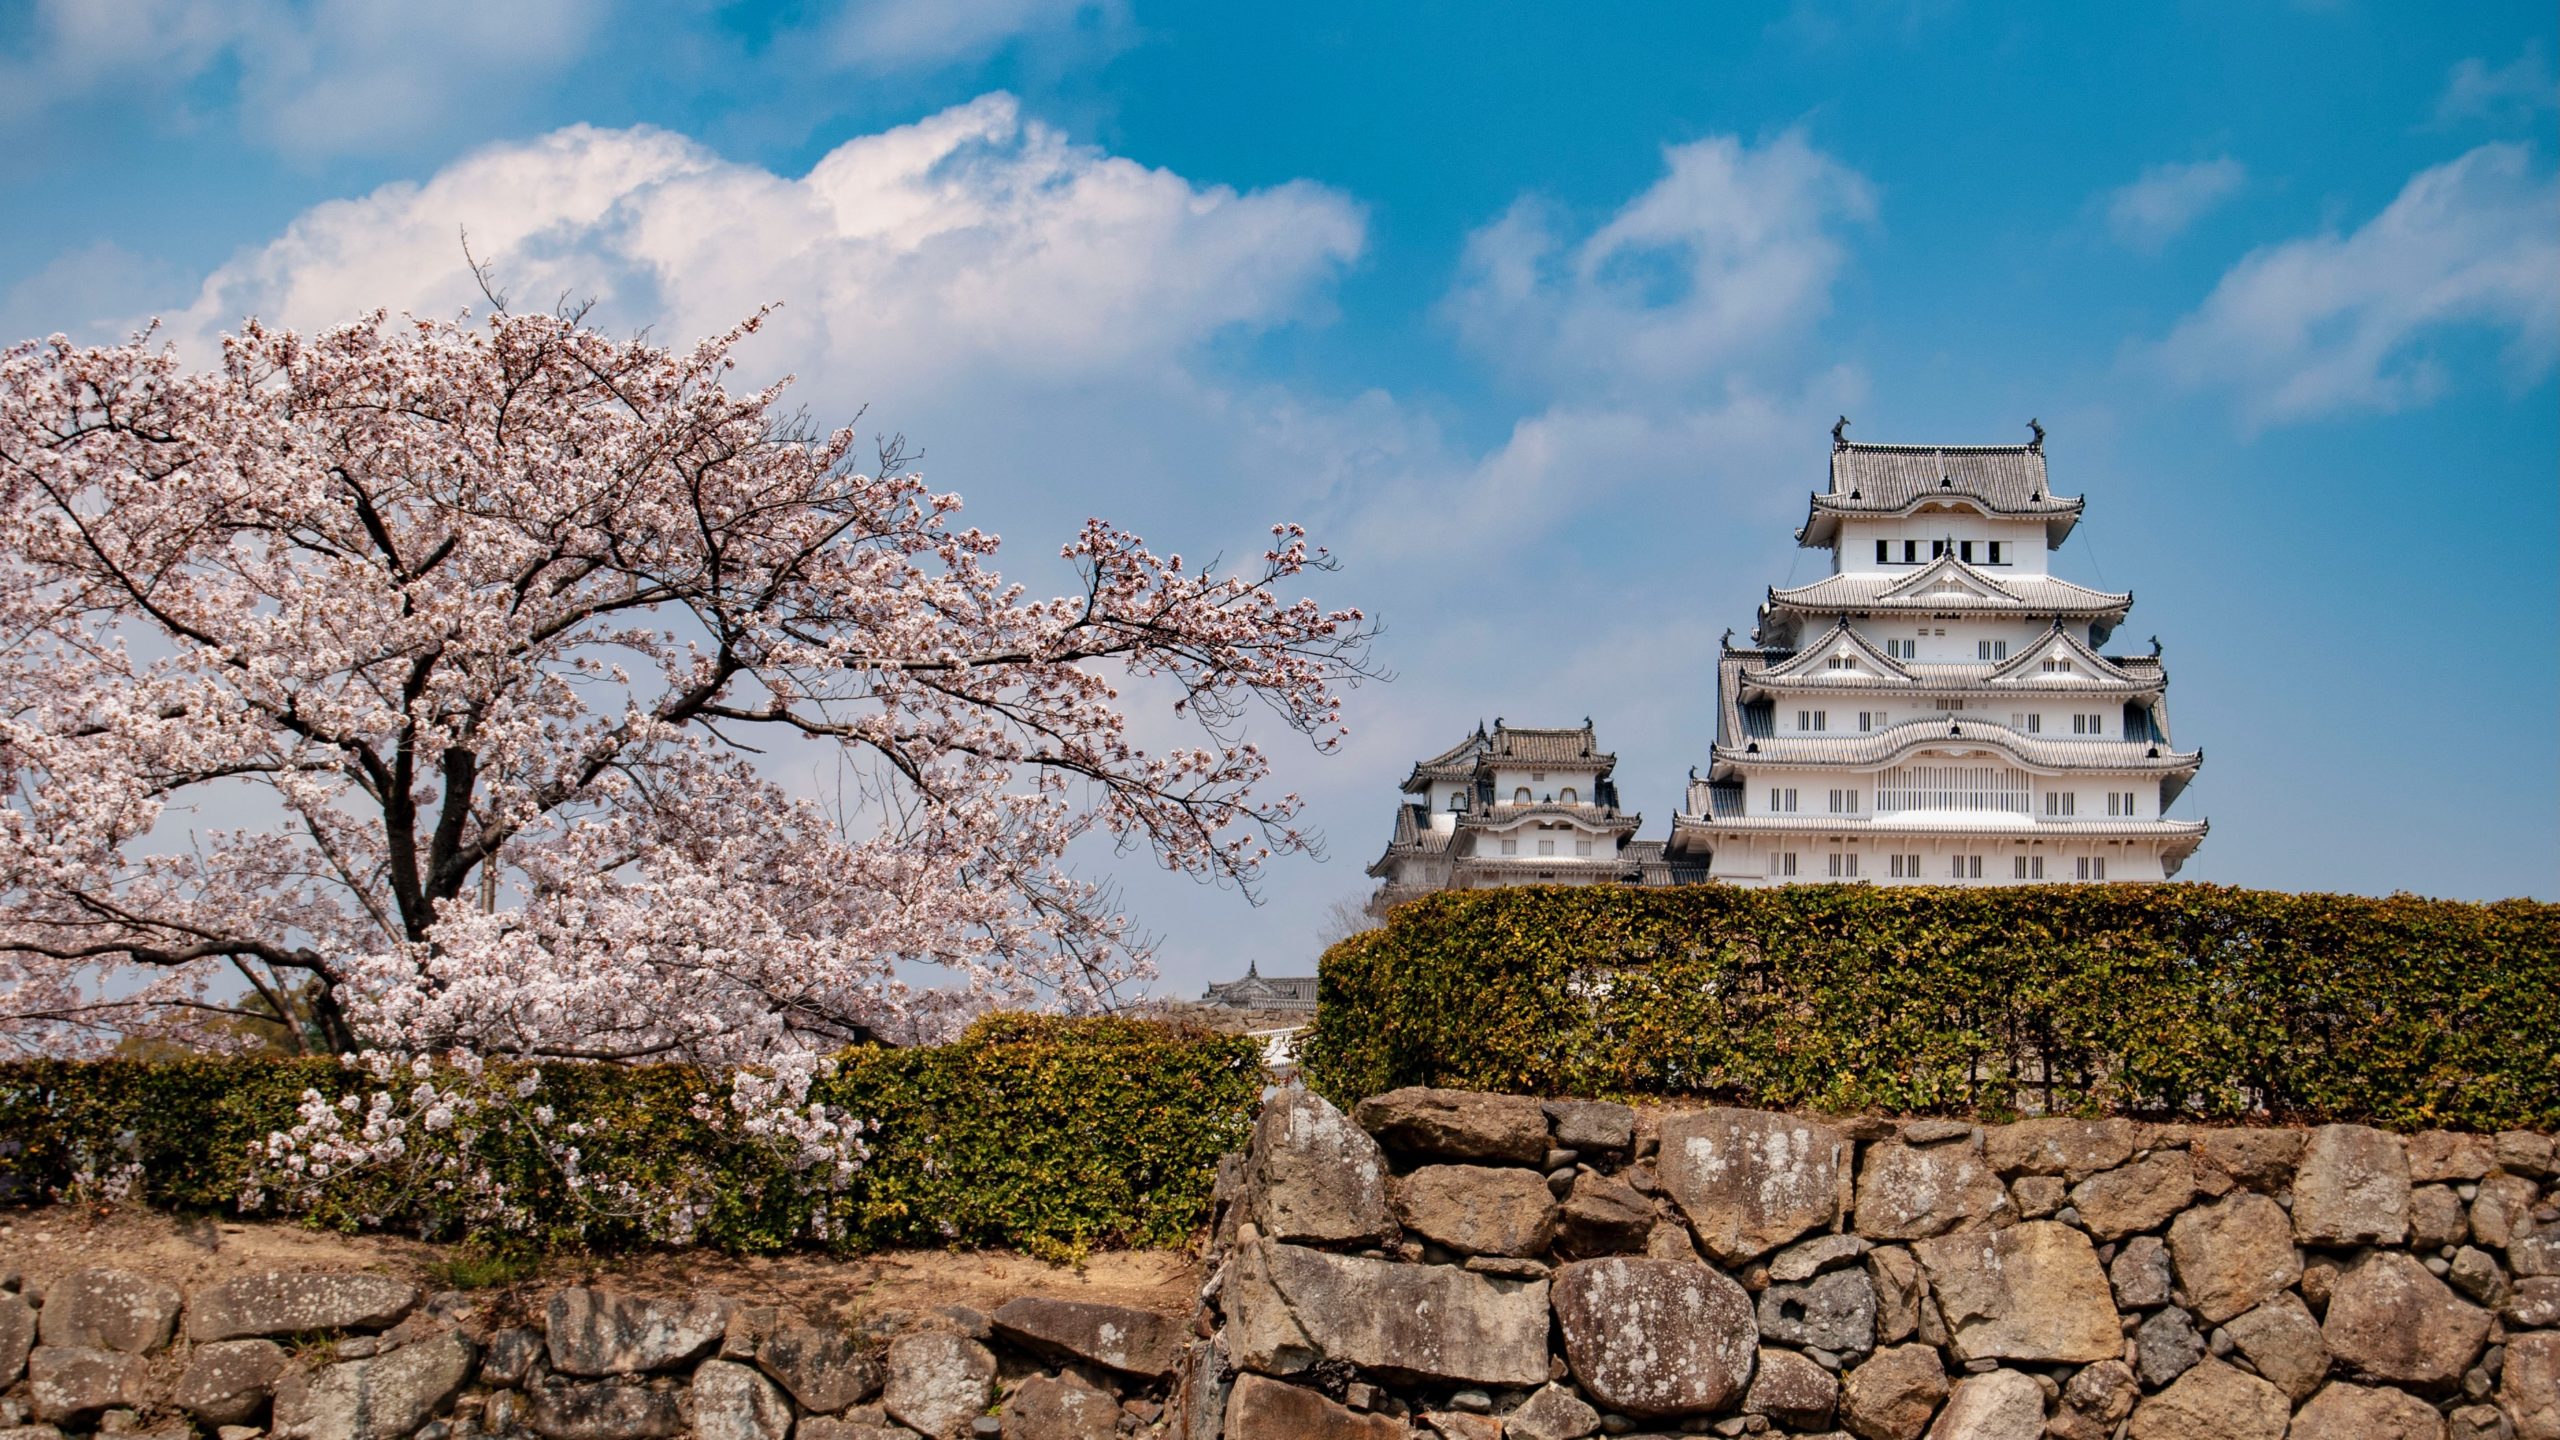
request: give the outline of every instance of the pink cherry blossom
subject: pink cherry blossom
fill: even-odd
[[[1069,848],[1090,835],[1248,894],[1266,860],[1311,844],[1243,722],[1257,710],[1329,750],[1372,633],[1359,613],[1284,595],[1291,580],[1331,562],[1288,524],[1242,573],[1214,574],[1095,519],[1060,550],[1084,580],[1078,593],[1036,600],[993,570],[998,547],[885,449],[877,474],[855,467],[853,431],[817,432],[782,410],[783,387],[731,390],[732,350],[762,318],[684,351],[609,339],[568,316],[499,314],[473,325],[377,315],[316,336],[245,325],[213,372],[188,372],[166,348],[27,343],[0,352],[0,838],[0,1034],[21,1047],[64,1049],[144,1032],[214,1041],[243,994],[312,987],[320,1042],[333,1050],[749,1064],[802,1091],[815,1056],[862,1035],[930,1035],[987,1006],[1102,1004],[1147,958],[1107,888],[1069,868]],[[1123,689],[1171,701],[1198,739],[1153,753],[1136,743]],[[772,753],[832,749],[851,781],[826,805],[795,792]]]

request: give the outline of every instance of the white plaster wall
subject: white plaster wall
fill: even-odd
[[[1897,519],[1859,519],[1842,521],[1835,557],[1835,573],[1905,575],[1920,566],[1896,562],[1879,567],[1875,559],[1875,540],[1892,542],[1892,553],[1899,558],[1903,541],[1917,541],[1921,566],[1930,559],[1930,541],[1974,541],[1976,565],[1996,575],[2041,575],[2049,572],[2045,525],[2042,520],[2008,520],[1965,514],[1923,514]],[[1995,540],[2003,543],[2003,565],[1988,565],[1986,544]]]

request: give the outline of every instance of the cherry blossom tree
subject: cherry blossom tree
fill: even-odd
[[[1075,594],[1034,599],[993,569],[998,544],[905,468],[894,443],[865,474],[850,429],[823,433],[781,409],[782,386],[732,390],[732,351],[762,317],[685,351],[608,338],[571,316],[499,313],[477,324],[382,316],[310,337],[247,323],[212,372],[190,372],[164,347],[23,343],[0,354],[0,878],[0,1036],[53,1050],[138,1033],[216,1041],[245,1031],[207,1018],[292,1015],[331,1049],[754,1065],[876,1034],[928,1033],[988,1005],[1096,1005],[1146,961],[1110,890],[1071,869],[1069,849],[1089,835],[1248,894],[1267,859],[1312,844],[1244,723],[1258,711],[1330,750],[1342,736],[1340,692],[1367,673],[1363,616],[1284,593],[1328,558],[1285,524],[1255,564],[1220,575],[1095,519],[1061,549],[1083,582]],[[776,778],[814,747],[850,778],[826,805]],[[1162,697],[1186,724],[1183,744],[1147,749],[1132,730],[1137,697]]]

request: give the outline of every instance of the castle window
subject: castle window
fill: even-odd
[[[1917,541],[1907,540],[1903,542],[1902,554],[1904,563],[1913,564],[1918,564]]]
[[[1931,560],[1942,558],[1946,552],[1946,542],[1941,540],[1931,542]]]
[[[1504,855],[1516,855],[1518,851],[1518,840],[1510,838],[1506,838],[1500,841],[1500,853]]]
[[[1858,814],[1860,807],[1860,792],[1855,789],[1834,789],[1829,792],[1829,811],[1834,814]]]
[[[1859,856],[1855,853],[1833,852],[1828,856],[1829,876],[1833,878],[1857,878]]]
[[[1908,639],[1887,639],[1885,643],[1888,657],[1903,660],[1916,659],[1916,640]]]
[[[1861,733],[1887,727],[1888,721],[1888,712],[1876,711],[1858,712],[1858,723]]]
[[[1518,804],[1530,804],[1533,798],[1531,791],[1525,787],[1516,788],[1513,803]]]
[[[1575,855],[1582,857],[1588,857],[1594,854],[1593,842],[1586,839],[1577,839],[1575,843]]]
[[[2005,640],[1983,640],[1978,642],[1978,660],[2001,661],[2007,659],[2007,644]]]
[[[1922,877],[1921,858],[1918,854],[1894,854],[1890,858],[1890,873],[1893,878],[1903,878],[1916,879]]]
[[[1978,855],[1965,856],[1961,855],[1953,857],[1952,877],[1959,879],[1978,879],[1982,877],[1982,857]]]
[[[1845,655],[1834,655],[1826,659],[1826,669],[1832,671],[1853,671],[1858,668],[1853,657]]]
[[[1571,805],[1579,803],[1578,792],[1576,788],[1567,786],[1560,790],[1559,799],[1562,804]]]
[[[1875,543],[1875,558],[1877,563],[1881,564],[1890,563],[1889,548],[1891,542],[1879,538]]]
[[[1537,842],[1539,856],[1553,856],[1556,852],[1556,842],[1551,839],[1542,839]]]
[[[1773,813],[1791,813],[1797,810],[1797,801],[1798,791],[1794,788],[1781,788],[1773,787],[1770,791],[1769,810]]]
[[[2077,714],[2073,715],[2073,734],[2078,735],[2086,735],[2095,736],[2104,734],[2102,714]]]
[[[2044,878],[2044,861],[2042,856],[2015,856],[2013,860],[2013,878],[2021,880],[2040,880]]]
[[[1987,544],[1988,554],[1988,563],[1992,565],[2000,565],[2006,563],[2003,553],[2004,547],[2004,542],[1992,541]]]
[[[1970,564],[1974,559],[1974,542],[1970,541],[1959,542],[1959,558],[1962,562]]]
[[[1798,728],[1800,732],[1811,733],[1822,732],[1827,729],[1827,712],[1819,710],[1799,710],[1798,715]]]
[[[2135,792],[2108,792],[2108,812],[2110,816],[2132,817],[2137,814]]]
[[[1467,808],[1467,797],[1464,791],[1452,792],[1449,798],[1448,809],[1453,812],[1464,812]]]
[[[1780,852],[1771,854],[1768,874],[1774,878],[1795,877],[1798,873],[1798,854],[1794,852]]]
[[[2044,812],[2048,817],[2065,818],[2076,816],[2076,793],[2046,791]]]
[[[2077,878],[2081,880],[2093,880],[2102,881],[2106,879],[2106,860],[2102,857],[2080,857],[2077,862]]]

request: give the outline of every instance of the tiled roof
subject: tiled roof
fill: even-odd
[[[2051,576],[1996,576],[1947,556],[1910,575],[1836,574],[1803,586],[1768,590],[1770,606],[1812,613],[1876,610],[1940,613],[1974,610],[2033,615],[2093,616],[2119,614],[2131,608],[2132,594],[2102,592]]]
[[[1964,500],[1993,515],[2045,518],[2049,545],[2060,545],[2085,506],[2082,498],[2056,496],[2049,486],[2042,444],[2011,446],[1969,446],[1868,444],[1841,440],[1832,449],[1828,490],[1811,495],[1809,517],[1798,539],[1805,545],[1826,546],[1834,541],[1838,520],[1843,516],[1899,514],[1937,500]]]
[[[1539,802],[1523,804],[1505,802],[1475,808],[1461,815],[1457,829],[1497,833],[1533,821],[1562,821],[1578,829],[1601,834],[1631,833],[1641,827],[1641,814],[1598,805]]]
[[[1574,728],[1515,728],[1497,721],[1487,758],[1516,760],[1531,763],[1555,763],[1593,762],[1604,768],[1613,766],[1615,757],[1597,752],[1595,730],[1589,722]]]
[[[1950,719],[1916,719],[1864,734],[1797,738],[1763,738],[1716,745],[1713,755],[1722,779],[1723,767],[1787,765],[1869,767],[1890,762],[1921,747],[1948,744],[1998,750],[2030,769],[2063,773],[2086,772],[2156,773],[2191,772],[2201,764],[2201,751],[2180,752],[2151,742],[2030,735],[1970,714]]]
[[[1417,763],[1400,788],[1408,793],[1423,793],[1433,780],[1464,780],[1472,775],[1475,762],[1491,745],[1482,724],[1455,745],[1435,756]]]
[[[1816,507],[1848,512],[1887,512],[1926,498],[1952,494],[1976,499],[1999,514],[2042,514],[2076,510],[2084,503],[2079,497],[2058,497],[2050,491],[2044,454],[2038,446],[1936,446],[1846,442],[1832,450],[1829,493],[1814,495]]]

